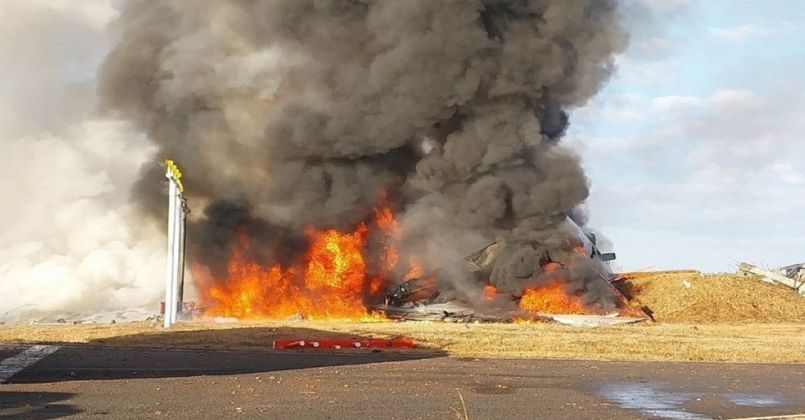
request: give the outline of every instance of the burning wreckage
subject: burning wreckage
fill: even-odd
[[[379,207],[370,221],[361,224],[351,232],[308,230],[308,249],[303,259],[293,267],[266,266],[253,256],[252,242],[244,235],[238,241],[223,273],[216,273],[196,263],[193,274],[205,315],[248,318],[334,320],[438,320],[456,322],[509,322],[517,320],[548,319],[593,325],[632,322],[647,319],[642,311],[632,307],[610,282],[616,279],[605,262],[615,258],[614,254],[601,252],[592,233],[586,232],[569,217],[559,224],[563,245],[549,247],[537,242],[525,246],[519,243],[513,247],[505,241],[497,241],[462,259],[430,272],[423,270],[416,254],[403,259],[393,241],[402,239],[403,234],[390,208]]]
[[[616,258],[615,253],[602,253],[596,243],[596,235],[581,228],[569,217],[563,223],[578,234],[578,243],[572,248],[572,252],[553,255],[547,251],[542,254],[538,269],[528,274],[522,281],[535,287],[516,290],[501,290],[490,282],[495,260],[505,247],[505,242],[495,242],[451,265],[421,276],[409,279],[390,289],[384,305],[375,308],[385,313],[391,318],[405,320],[437,320],[457,322],[469,322],[473,321],[492,322],[538,319],[589,325],[609,324],[634,322],[647,319],[642,310],[632,306],[616,288],[609,283],[617,278],[605,263]],[[587,274],[593,277],[585,279],[586,287],[599,288],[597,302],[584,302],[584,290],[568,290],[570,284],[567,280],[571,264],[581,259],[590,259],[584,264],[588,269]],[[448,278],[457,275],[471,279],[483,293],[484,305],[475,304],[464,294],[455,289]],[[589,315],[581,318],[563,315]],[[516,310],[512,303],[518,303]],[[602,293],[610,295],[603,298]]]

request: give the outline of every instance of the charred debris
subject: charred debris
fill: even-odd
[[[801,295],[805,296],[805,263],[795,264],[774,269],[764,269],[754,265],[746,263],[738,263],[738,273],[747,276],[757,276],[762,280],[774,284],[780,284],[792,288]]]
[[[579,235],[579,244],[574,249],[573,259],[582,257],[590,260],[594,277],[585,281],[585,288],[598,289],[596,302],[590,303],[589,310],[582,314],[533,313],[523,310],[516,304],[522,299],[525,289],[514,293],[501,292],[491,280],[495,262],[506,246],[505,242],[496,241],[461,260],[430,273],[406,280],[388,291],[385,304],[375,308],[393,319],[426,321],[431,320],[454,322],[510,322],[514,320],[550,320],[577,325],[598,325],[634,322],[647,319],[642,310],[632,307],[627,300],[611,283],[618,279],[606,263],[616,258],[615,253],[602,253],[596,243],[598,238],[592,233],[584,230],[568,217],[565,223],[576,229]],[[546,277],[553,279],[557,271],[567,270],[572,265],[567,255],[553,255],[545,251],[540,260],[540,269],[522,282],[526,284],[538,285],[545,282]],[[475,282],[478,290],[483,291],[482,301],[455,288],[450,280],[456,273]],[[590,292],[586,289],[574,290],[570,286],[567,292],[580,296]],[[609,305],[603,305],[599,302],[613,302]],[[602,299],[601,294],[609,295]]]

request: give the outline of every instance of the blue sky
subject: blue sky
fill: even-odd
[[[617,59],[618,69],[612,80],[596,98],[572,113],[567,142],[581,154],[593,188],[589,203],[590,223],[612,241],[621,267],[626,270],[680,268],[696,268],[708,271],[734,271],[734,259],[772,266],[805,262],[805,57],[805,9],[799,1],[642,1],[630,3],[643,16],[629,26],[632,40],[629,49]]]

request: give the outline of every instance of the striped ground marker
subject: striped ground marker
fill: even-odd
[[[34,364],[58,350],[60,347],[45,345],[35,345],[13,356],[8,358],[0,362],[0,384],[4,384],[15,375],[30,366]]]

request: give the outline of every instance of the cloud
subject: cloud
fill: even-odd
[[[800,186],[805,184],[805,175],[801,169],[789,164],[773,164],[770,168],[772,172],[776,174],[780,179],[789,184],[796,186]]]
[[[792,263],[799,257],[793,249],[805,248],[805,239],[791,232],[805,232],[805,222],[800,215],[805,211],[805,150],[802,146],[801,133],[805,131],[805,88],[794,81],[783,88],[774,85],[755,89],[716,89],[706,96],[666,95],[629,103],[635,112],[641,112],[643,123],[622,137],[583,138],[571,131],[570,139],[582,155],[593,182],[590,203],[592,224],[612,238],[627,268],[656,264],[663,267],[686,266],[693,260],[701,269],[721,269],[727,248],[731,256],[748,260],[757,257],[776,264]],[[639,240],[633,233],[642,230],[665,236],[678,243],[663,247],[669,254],[649,254],[633,242]],[[715,248],[709,251],[712,260],[669,250],[682,248],[680,243],[696,251],[703,236]],[[747,245],[739,247],[733,244],[746,236],[768,245],[768,251]],[[603,101],[592,105],[601,109],[585,111],[590,115],[612,106]],[[789,241],[788,246],[772,245],[772,235]]]
[[[699,176],[717,179],[724,183],[734,183],[737,189],[750,185],[775,164],[798,155],[805,160],[805,152],[800,150],[797,131],[805,128],[805,116],[786,121],[774,117],[796,108],[805,113],[805,99],[803,95],[791,102],[779,100],[778,93],[766,92],[763,98],[753,91],[721,89],[715,92],[707,100],[707,108],[704,114],[698,117],[682,114],[679,118],[688,118],[681,125],[685,129],[680,133],[685,139],[697,139],[687,156],[686,162]]]
[[[690,3],[690,0],[637,0],[638,3],[657,13],[675,13],[688,7]]]
[[[615,75],[615,79],[624,83],[638,85],[654,85],[669,84],[675,80],[675,73],[673,70],[673,63],[669,60],[664,59],[647,61],[641,57],[634,57],[629,54],[625,54],[616,58],[616,64],[618,71]]]
[[[706,110],[719,114],[742,112],[749,108],[756,108],[763,105],[763,101],[754,91],[743,89],[718,89],[708,97],[673,95],[658,96],[651,99],[651,107],[654,111],[662,113],[667,112],[676,112],[680,113],[695,112]]]
[[[655,36],[644,40],[636,40],[631,43],[629,49],[629,54],[634,57],[640,57],[644,59],[660,59],[669,55],[674,49],[674,45],[669,38],[659,36]]]
[[[726,255],[739,259],[779,265],[802,261],[801,249],[805,249],[805,157],[802,135],[805,130],[805,87],[798,76],[804,70],[794,47],[804,32],[801,17],[760,10],[752,14],[752,24],[736,20],[731,5],[704,5],[694,2],[637,1],[633,13],[636,21],[628,23],[632,37],[629,50],[619,58],[617,76],[600,97],[572,115],[568,141],[581,155],[591,182],[590,223],[613,240],[623,266],[636,270],[647,266],[722,270],[732,262]],[[791,41],[751,50],[724,47],[732,44],[770,39]],[[715,44],[726,48],[700,53]],[[667,5],[669,16],[660,11]]]
[[[638,102],[643,101],[642,96],[631,94],[610,94],[606,98],[598,97],[594,97],[582,107],[573,110],[573,124],[590,125],[605,121],[609,123],[626,124],[638,122],[644,113],[640,112],[640,107],[636,106]]]
[[[775,29],[765,26],[757,24],[743,24],[743,25],[724,27],[714,27],[710,29],[711,35],[717,40],[723,42],[733,42],[738,43],[746,41],[750,39],[762,37],[776,33]]]
[[[656,97],[651,100],[651,105],[652,109],[660,113],[677,112],[687,112],[695,109],[699,109],[705,105],[706,101],[694,96],[689,96],[669,95]]]
[[[763,104],[763,99],[758,96],[755,92],[745,89],[717,89],[708,100],[714,107],[717,112],[743,112],[750,108],[757,108]]]

